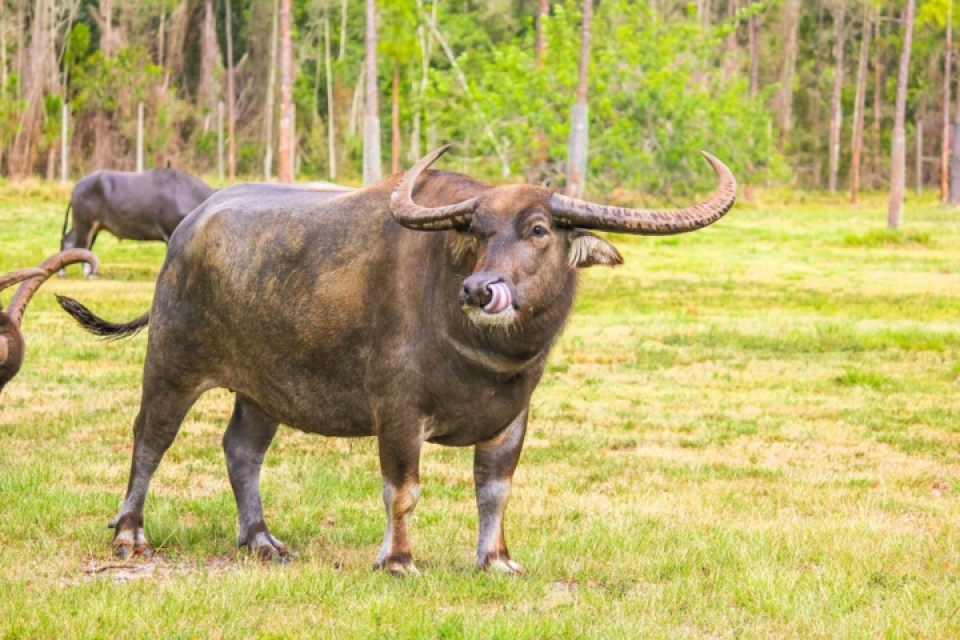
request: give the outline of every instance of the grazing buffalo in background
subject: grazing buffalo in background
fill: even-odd
[[[109,171],[98,171],[83,178],[74,186],[65,215],[61,249],[77,248],[92,249],[100,230],[106,230],[120,239],[169,241],[170,236],[186,215],[213,194],[215,190],[196,178],[178,170],[169,168],[159,168],[140,173]],[[71,208],[73,212],[73,226],[67,231]],[[84,275],[91,274],[85,266]]]
[[[24,283],[17,290],[5,312],[0,311],[0,393],[5,386],[20,370],[24,356],[24,341],[20,328],[26,307],[35,292],[52,274],[69,264],[83,262],[96,269],[98,263],[95,255],[88,251],[79,249],[73,249],[58,253],[44,261],[39,268],[23,269],[0,275],[0,291],[20,282]]]
[[[387,528],[375,566],[396,573],[415,572],[406,529],[419,495],[419,459],[423,442],[475,447],[474,470],[479,520],[476,566],[518,574],[524,570],[509,557],[502,522],[526,429],[531,395],[540,380],[548,354],[572,309],[580,267],[621,264],[620,252],[588,229],[663,236],[693,231],[719,220],[735,203],[736,182],[726,165],[705,153],[719,177],[719,188],[705,203],[674,211],[633,210],[588,203],[533,185],[491,186],[457,173],[426,170],[447,147],[431,153],[408,171],[319,205],[310,191],[266,184],[239,185],[222,190],[194,212],[172,236],[150,312],[126,324],[109,323],[67,297],[60,304],[89,331],[104,336],[128,336],[150,323],[140,411],[135,422],[132,468],[125,500],[113,522],[117,555],[148,551],[142,515],[149,482],[188,411],[203,392],[221,386],[236,392],[235,407],[222,441],[239,515],[239,542],[264,558],[286,559],[289,550],[265,524],[259,487],[260,466],[281,422],[303,431],[338,437],[377,437]]]

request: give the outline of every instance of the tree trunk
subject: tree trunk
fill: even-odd
[[[236,180],[236,156],[235,133],[235,97],[232,28],[231,0],[225,0],[226,18],[227,62],[228,67],[227,76],[227,112],[228,148],[228,176],[231,181]]]
[[[950,196],[950,203],[954,205],[960,205],[960,77],[958,77],[956,90],[958,98],[956,102],[956,108],[952,136],[949,184]]]
[[[278,180],[282,183],[292,182],[294,169],[292,162],[294,152],[292,87],[293,81],[293,58],[291,31],[291,0],[280,0],[280,17],[279,21],[280,31],[280,114],[278,157]]]
[[[944,67],[943,100],[942,110],[943,114],[943,123],[941,149],[940,203],[947,203],[949,199],[949,173],[951,90],[952,56],[952,19],[953,0],[948,0],[948,6],[946,30],[946,45]]]
[[[263,167],[263,173],[265,180],[270,180],[272,176],[273,156],[273,127],[275,119],[275,101],[278,35],[279,25],[279,0],[274,0],[270,41],[268,79],[266,90],[266,101],[264,114],[265,140],[265,145]]]
[[[737,52],[737,31],[735,26],[724,40],[722,60],[722,65],[724,78],[728,78],[738,69]],[[736,15],[737,7],[737,0],[727,0],[726,7],[726,17],[729,21]]]
[[[549,0],[539,0],[539,4],[537,12],[536,21],[535,55],[538,66],[542,66],[546,52],[546,45],[543,22],[545,17],[549,12]]]
[[[855,205],[859,203],[860,169],[863,143],[864,114],[867,71],[871,31],[872,29],[869,4],[865,8],[859,61],[854,109],[851,166],[851,203]]]
[[[346,29],[348,13],[348,0],[342,0],[342,11],[340,29],[340,36],[338,60],[342,61],[345,55],[346,33]]]
[[[881,24],[882,16],[878,14],[878,18],[874,25],[874,45],[875,49],[874,62],[874,95],[872,128],[873,148],[872,185],[874,189],[880,188],[882,180],[881,171],[881,160],[882,154],[880,133],[881,129],[882,107],[885,85],[882,71],[883,67],[881,56]]]
[[[837,176],[839,169],[840,141],[842,126],[842,105],[841,101],[844,69],[845,30],[844,26],[845,14],[845,3],[840,3],[835,17],[836,33],[836,46],[831,111],[829,150],[829,164],[828,189],[830,193],[835,193],[837,189]]]
[[[583,0],[582,34],[579,67],[579,79],[572,119],[569,146],[566,193],[568,197],[583,198],[587,160],[588,130],[588,109],[587,100],[592,8],[592,0]]]
[[[814,54],[813,99],[810,107],[812,126],[812,148],[811,183],[815,189],[820,189],[822,185],[822,162],[821,145],[823,120],[821,116],[822,100],[822,77],[823,73],[821,52],[823,48],[822,41],[824,33],[824,5],[823,0],[817,0],[817,26],[814,38]],[[828,134],[828,157],[829,155],[829,132]]]
[[[549,0],[539,0],[539,4],[536,19],[536,39],[535,52],[537,65],[538,69],[542,67],[545,61],[546,47],[544,28],[543,22],[549,11]],[[536,131],[537,149],[537,159],[540,165],[545,165],[548,160],[548,142],[545,132],[542,127],[538,126]]]
[[[905,125],[906,95],[911,51],[915,4],[915,0],[908,0],[904,13],[904,33],[898,73],[893,139],[891,155],[891,176],[890,195],[888,207],[888,227],[894,230],[899,229],[900,225],[905,186]]]
[[[331,180],[336,180],[337,172],[335,145],[335,114],[333,88],[333,78],[331,62],[330,31],[330,25],[329,16],[325,13],[324,20],[324,33],[325,47],[324,54],[326,78],[327,104],[328,142],[328,154],[329,176]]]
[[[212,0],[206,0],[204,12],[204,21],[201,44],[201,65],[198,92],[204,102],[206,107],[210,109],[211,113],[216,110],[217,98],[214,80],[214,73],[217,55],[216,26]]]
[[[366,0],[365,51],[365,61],[366,81],[363,135],[363,178],[364,184],[369,184],[380,179],[381,175],[380,152],[380,131],[378,97],[377,52],[377,18],[375,0]]]
[[[781,131],[781,148],[783,147],[788,137],[792,124],[793,82],[796,65],[800,0],[787,0],[784,7],[782,21],[784,44],[779,76],[780,82],[780,89],[777,97],[778,121]]]
[[[756,14],[750,17],[748,24],[748,30],[750,54],[749,83],[749,93],[751,98],[755,98],[758,91],[759,48],[760,36],[760,15]]]
[[[400,169],[400,150],[401,138],[399,115],[399,86],[400,78],[398,61],[394,60],[392,92],[392,106],[391,111],[392,133],[392,156],[391,171],[396,174]]]

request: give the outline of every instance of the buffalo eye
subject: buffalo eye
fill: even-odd
[[[548,234],[548,230],[545,226],[541,224],[537,224],[532,228],[531,232],[532,236],[540,238],[540,237],[544,237]]]

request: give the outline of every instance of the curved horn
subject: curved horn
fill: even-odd
[[[712,154],[701,152],[716,172],[719,183],[713,195],[705,202],[677,210],[639,210],[594,204],[556,194],[551,197],[550,203],[554,218],[561,224],[573,227],[647,235],[672,235],[696,230],[716,222],[732,208],[736,198],[736,180],[727,166]]]
[[[420,175],[451,147],[444,145],[423,158],[404,174],[402,179],[391,195],[391,213],[398,223],[405,227],[416,230],[440,230],[451,229],[468,225],[477,202],[477,197],[456,204],[432,208],[418,205],[413,200],[413,189]]]
[[[13,285],[34,277],[46,275],[46,272],[38,268],[25,268],[0,275],[0,291],[1,291]]]
[[[38,276],[24,282],[17,290],[7,308],[7,313],[16,326],[20,326],[27,305],[34,294],[46,280],[59,270],[67,265],[82,262],[89,264],[94,272],[99,268],[99,262],[97,258],[92,252],[82,249],[69,249],[60,252],[46,259],[40,266]]]

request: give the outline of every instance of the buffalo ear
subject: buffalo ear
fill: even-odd
[[[603,239],[587,231],[577,229],[572,232],[570,236],[569,263],[572,268],[583,268],[595,265],[612,266],[623,264],[623,258],[615,246]]]

